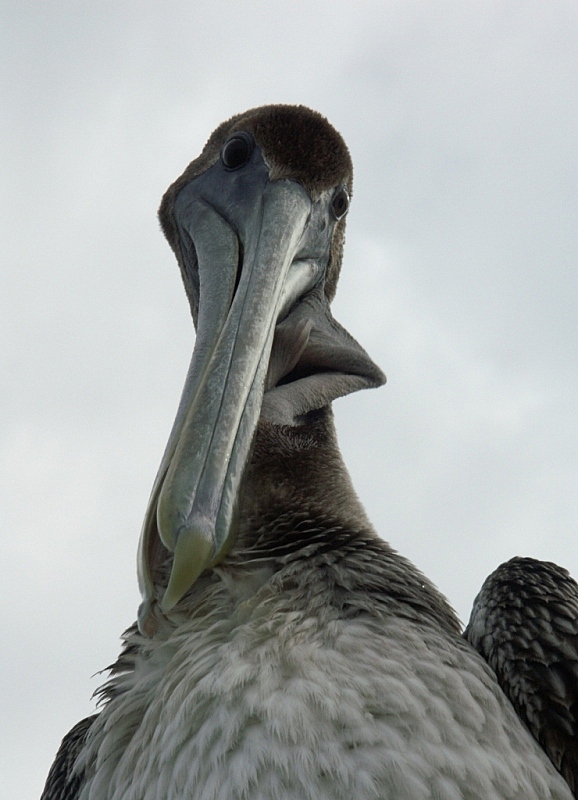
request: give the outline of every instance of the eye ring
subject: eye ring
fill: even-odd
[[[331,202],[331,206],[335,219],[338,221],[344,217],[348,210],[350,201],[349,195],[347,189],[342,185],[336,192]]]
[[[254,142],[252,137],[247,133],[241,131],[234,134],[224,143],[220,155],[223,166],[228,170],[234,170],[239,169],[244,166],[250,160],[254,147]]]

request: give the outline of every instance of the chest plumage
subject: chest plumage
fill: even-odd
[[[311,553],[305,560],[297,558],[273,572],[271,565],[218,571],[197,587],[187,618],[159,631],[153,640],[144,640],[134,628],[128,635],[129,671],[112,679],[105,708],[96,722],[80,763],[86,775],[82,799],[138,800],[146,798],[258,799],[393,798],[400,800],[435,798],[566,798],[571,795],[497,687],[493,674],[463,640],[432,619],[419,620],[395,613],[397,600],[378,595],[381,576],[373,563],[374,598],[361,588],[367,563],[345,568],[331,555]],[[421,600],[427,602],[432,588],[425,582]],[[383,567],[394,557],[383,548]],[[381,543],[375,542],[374,553],[380,553]]]

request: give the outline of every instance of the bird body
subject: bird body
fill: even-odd
[[[277,438],[284,455],[282,472],[272,469],[262,452],[275,453],[275,429],[259,430],[246,493],[248,503],[237,549],[216,569],[206,572],[195,584],[185,609],[162,621],[153,637],[143,636],[135,625],[125,634],[125,648],[102,692],[103,710],[95,717],[74,769],[82,776],[82,790],[68,800],[137,800],[201,798],[205,800],[319,800],[343,798],[407,800],[456,799],[566,800],[572,795],[502,693],[491,670],[460,635],[458,621],[443,597],[422,574],[375,534],[358,505],[336,448],[330,415],[319,421],[314,436],[303,437],[285,429]],[[334,517],[326,511],[327,497],[315,493],[329,464],[337,477],[330,488]]]
[[[500,800],[570,800],[570,789],[515,712],[483,658],[461,637],[458,619],[436,587],[374,532],[355,494],[337,446],[330,401],[357,389],[381,384],[385,378],[354,339],[333,319],[328,308],[338,276],[352,172],[346,147],[324,119],[306,109],[279,106],[250,111],[218,127],[203,152],[166,193],[159,216],[180,264],[197,331],[197,341],[177,418],[151,495],[138,554],[142,601],[138,623],[126,632],[123,650],[101,692],[102,710],[66,736],[49,776],[42,800]]]
[[[114,681],[116,693],[94,724],[92,739],[81,759],[86,783],[80,799],[141,800],[152,798],[202,798],[208,800],[320,800],[386,798],[409,800],[473,798],[560,799],[572,796],[496,686],[494,676],[464,642],[416,622],[412,625],[387,611],[350,619],[330,606],[343,579],[351,581],[355,570],[340,576],[335,564],[328,563],[326,578],[319,579],[319,566],[332,559],[321,555],[306,569],[294,562],[267,579],[261,570],[238,581],[225,573],[199,588],[199,614],[140,649],[133,670]],[[291,591],[279,591],[285,582],[294,583],[297,570],[300,584]],[[367,606],[367,594],[351,599]],[[141,634],[133,633],[127,641],[134,645]]]

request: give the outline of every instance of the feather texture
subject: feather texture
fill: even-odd
[[[475,601],[470,621],[464,636],[482,655],[494,671],[502,688],[522,718],[574,792],[578,789],[578,586],[566,571],[555,564],[528,558],[514,558],[496,569],[487,579]]]
[[[94,723],[75,770],[86,778],[79,800],[139,800],[197,798],[205,800],[379,798],[397,800],[474,799],[561,800],[572,795],[515,714],[486,664],[459,635],[455,618],[439,594],[417,570],[368,531],[350,534],[346,545],[326,519],[324,533],[304,546],[308,531],[301,517],[293,548],[287,540],[274,557],[263,558],[262,551],[239,553],[235,561],[205,576],[172,622],[161,627],[153,639],[145,639],[134,627],[126,633],[126,652],[104,692],[105,707]],[[264,541],[273,530],[261,532]]]

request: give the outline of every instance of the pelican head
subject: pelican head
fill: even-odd
[[[176,418],[154,485],[145,518],[139,550],[139,581],[143,599],[139,615],[141,630],[149,633],[151,609],[157,605],[167,614],[191,588],[201,572],[222,560],[234,543],[241,502],[243,477],[259,420],[274,426],[305,425],[308,414],[351,392],[384,383],[384,375],[355,340],[333,319],[330,309],[341,265],[346,215],[351,195],[352,165],[347,148],[341,137],[320,114],[300,106],[265,106],[231,118],[215,130],[201,154],[166,191],[159,212],[162,228],[177,258],[196,329],[196,341]],[[156,586],[154,566],[173,553],[168,586]]]

